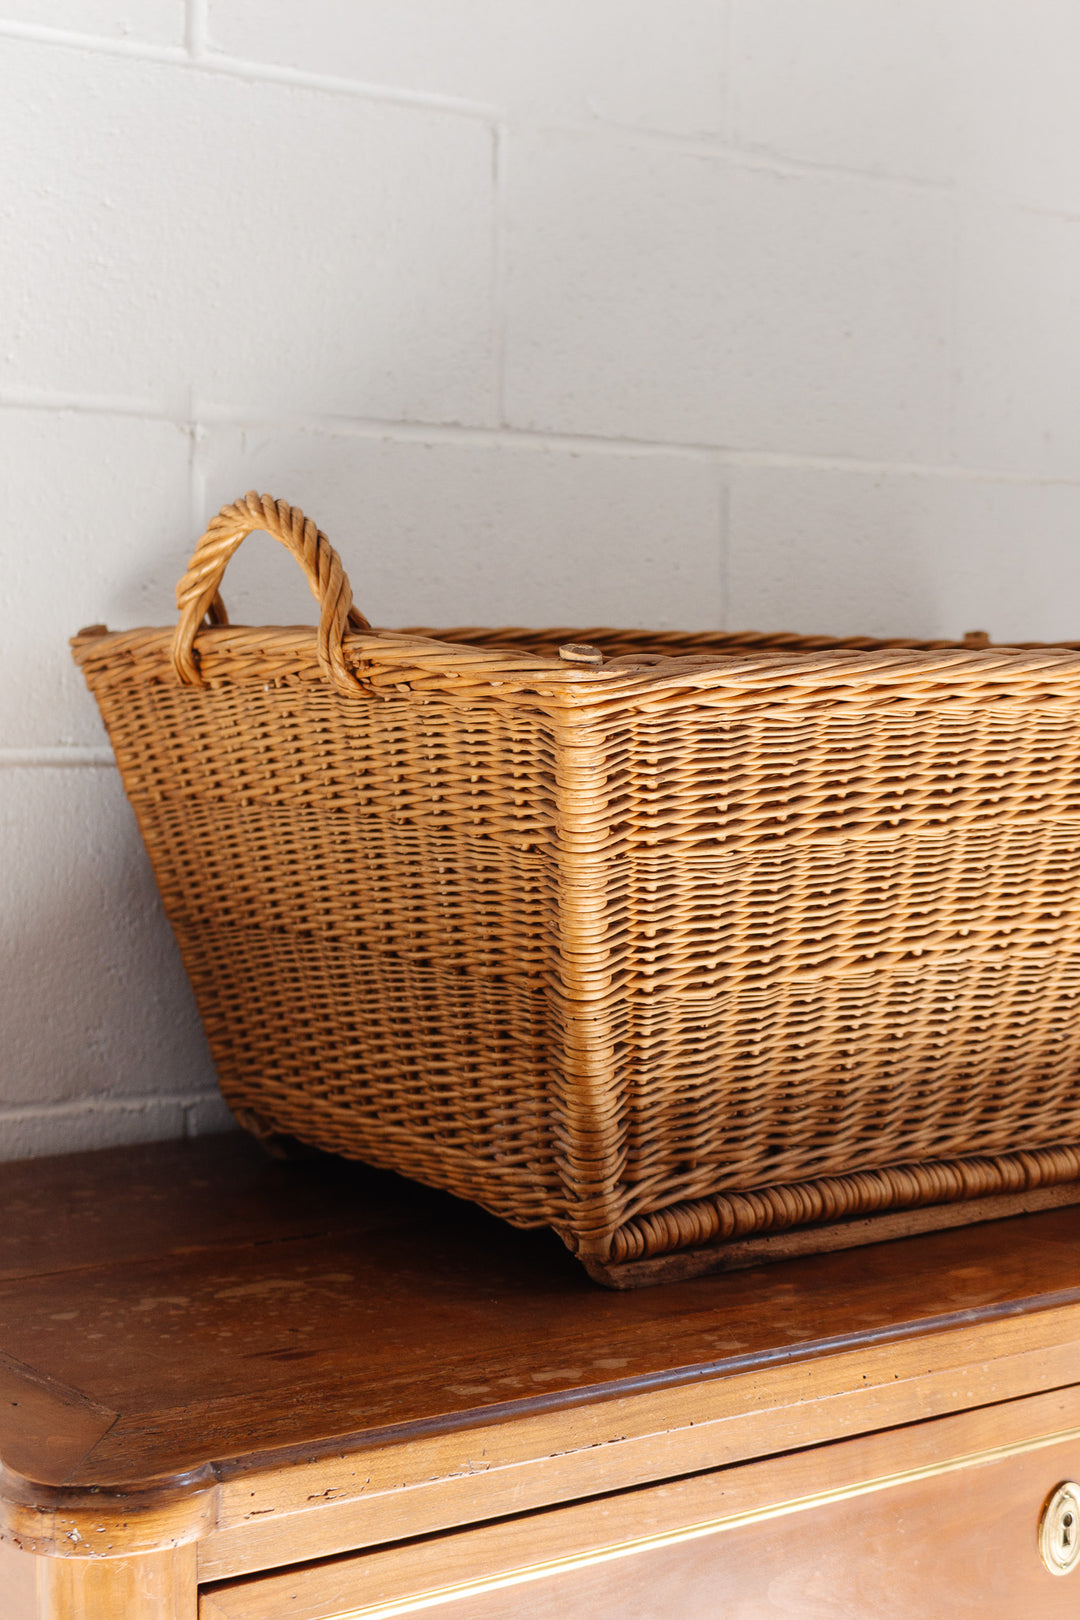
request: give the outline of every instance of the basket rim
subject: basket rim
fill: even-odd
[[[393,671],[410,684],[410,677],[486,686],[585,689],[598,700],[635,691],[687,688],[767,692],[918,685],[920,689],[1003,693],[1027,688],[1049,693],[1057,687],[1080,687],[1080,644],[1030,643],[974,647],[954,642],[875,641],[790,635],[677,632],[606,628],[447,627],[349,632],[342,642],[347,661],[359,678]],[[200,653],[209,660],[208,672],[237,658],[249,662],[261,655],[308,664],[316,656],[317,630],[310,625],[228,625],[203,628],[198,639]],[[513,640],[582,642],[593,639],[639,637],[645,643],[731,641],[733,650],[683,653],[647,652],[619,656],[598,666],[575,664],[512,646]],[[171,626],[112,631],[94,624],[71,638],[72,655],[79,666],[109,661],[114,656],[155,661],[169,656],[174,632]]]

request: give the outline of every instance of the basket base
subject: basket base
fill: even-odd
[[[1013,1193],[995,1194],[983,1198],[881,1213],[761,1235],[614,1264],[581,1259],[590,1277],[611,1289],[626,1290],[679,1281],[712,1272],[743,1269],[767,1263],[901,1239],[908,1236],[1080,1203],[1080,1180]]]

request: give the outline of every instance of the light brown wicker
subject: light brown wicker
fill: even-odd
[[[355,609],[339,559],[317,527],[288,505],[250,494],[213,520],[179,586],[177,630],[82,631],[73,650],[100,705],[196,995],[227,1100],[245,1123],[391,1168],[476,1201],[518,1226],[551,1225],[597,1277],[624,1284],[657,1276],[656,1256],[677,1255],[684,1274],[756,1252],[742,1240],[813,1225],[803,1247],[859,1240],[859,1216],[928,1206],[926,1226],[1080,1195],[1080,656],[1074,648],[994,649],[977,633],[965,645],[585,630],[374,631]],[[320,607],[319,629],[229,626],[217,591],[227,561],[247,533],[263,528],[300,560]]]

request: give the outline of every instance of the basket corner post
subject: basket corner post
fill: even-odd
[[[555,721],[557,899],[556,904],[557,974],[551,991],[559,1054],[555,1095],[557,1118],[557,1162],[568,1218],[560,1224],[560,1235],[588,1270],[607,1261],[614,1232],[624,1219],[619,1191],[626,1160],[625,1120],[613,1020],[612,987],[614,980],[611,867],[611,824],[606,731],[603,720],[584,709],[563,714]]]

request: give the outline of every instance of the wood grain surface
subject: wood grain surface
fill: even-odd
[[[596,1288],[550,1234],[515,1232],[477,1210],[388,1176],[326,1160],[275,1165],[239,1136],[0,1166],[0,1370],[0,1447],[9,1520],[37,1488],[61,1523],[94,1536],[85,1493],[117,1524],[137,1501],[164,1508],[194,1469],[207,1484],[198,1552],[200,1579],[218,1579],[826,1443],[1073,1384],[1080,1362],[1080,1210],[1065,1209],[622,1295]]]
[[[7,1540],[0,1542],[0,1620],[196,1620],[198,1602],[196,1557],[194,1545],[104,1560],[34,1556]]]
[[[154,1553],[103,1560],[41,1558],[38,1620],[194,1620],[197,1606],[196,1558],[193,1544],[177,1549],[163,1549]]]
[[[977,1609],[988,1620],[1075,1616],[1080,1599],[1080,1578],[1059,1580],[1042,1567],[1036,1538],[1041,1507],[1060,1480],[1080,1472],[1080,1390],[1072,1389],[954,1416],[471,1529],[202,1589],[200,1620],[341,1620],[417,1611],[454,1620],[560,1620],[565,1614],[590,1620],[702,1620],[706,1615],[745,1620],[773,1614],[864,1620],[927,1620]]]

